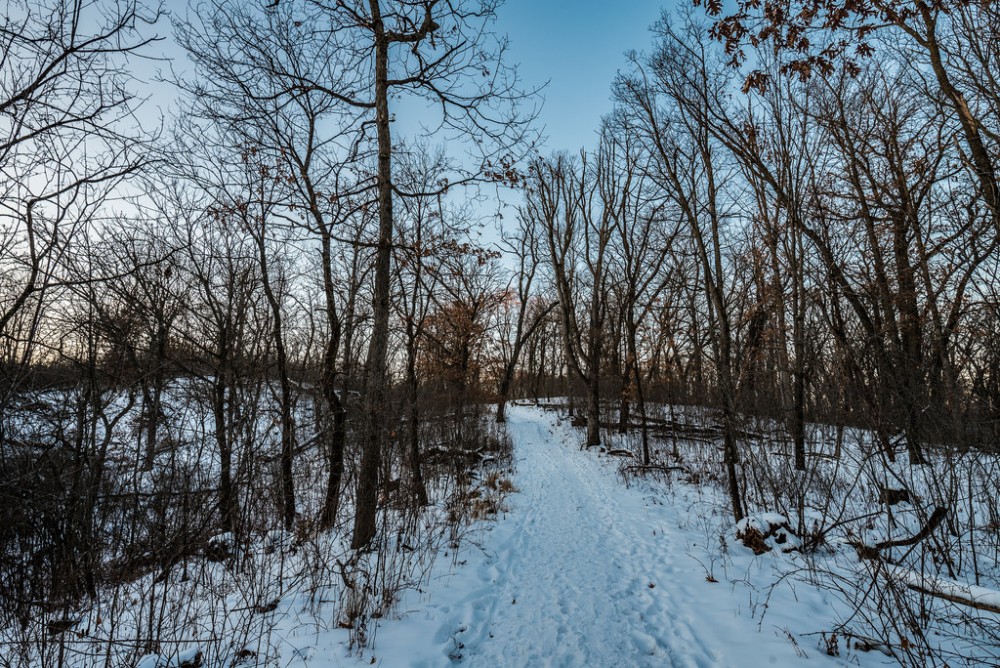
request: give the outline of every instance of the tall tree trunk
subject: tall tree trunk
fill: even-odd
[[[213,386],[213,400],[212,404],[215,430],[215,436],[220,458],[219,499],[219,510],[223,526],[229,531],[235,535],[239,534],[237,502],[232,475],[232,445],[230,441],[226,415],[227,411],[227,388],[228,382],[226,373],[220,373]]]
[[[728,488],[734,519],[737,523],[745,517],[740,490],[737,468],[739,461],[739,453],[737,445],[736,416],[730,391],[723,390],[722,395],[723,428],[724,440],[724,465],[726,469]]]
[[[336,367],[337,337],[331,335],[324,358],[324,369],[322,385],[325,400],[331,413],[332,425],[330,436],[329,467],[325,498],[320,520],[320,527],[329,529],[334,525],[339,508],[341,481],[343,475],[346,434],[346,412],[343,401],[335,387]]]
[[[154,355],[151,387],[143,382],[143,403],[146,410],[146,448],[145,459],[142,467],[144,471],[152,471],[156,452],[158,437],[158,429],[162,412],[162,396],[164,383],[166,352],[168,333],[168,326],[164,323],[162,318],[158,318],[157,331],[153,348]]]
[[[644,385],[640,366],[638,362],[637,341],[638,326],[630,313],[627,326],[628,339],[627,343],[629,350],[628,356],[632,361],[632,370],[636,392],[636,403],[641,423],[641,437],[643,464],[648,466],[651,462]]]
[[[369,0],[374,38],[375,60],[375,122],[377,133],[378,157],[377,165],[379,229],[374,270],[373,312],[372,331],[367,357],[364,396],[365,417],[363,451],[357,486],[356,507],[351,548],[358,549],[368,546],[376,534],[378,479],[384,437],[384,426],[388,417],[386,405],[392,239],[393,232],[391,142],[388,96],[388,40],[382,20],[379,0]]]
[[[600,342],[592,340],[588,364],[589,370],[587,381],[588,400],[587,405],[587,447],[597,446],[601,445],[600,428]],[[596,335],[592,328],[592,336]]]
[[[504,376],[501,380],[497,402],[495,420],[498,424],[502,424],[506,422],[506,411],[505,411],[511,384],[511,373],[506,370]]]
[[[804,269],[802,265],[802,256],[801,235],[797,235],[792,243],[795,248],[795,259],[791,268],[793,272],[793,338],[794,360],[792,372],[793,378],[791,433],[794,450],[794,468],[803,472],[806,468],[805,425],[805,302]]]
[[[909,224],[903,219],[893,221],[893,247],[898,285],[898,304],[900,340],[902,351],[902,390],[905,412],[906,445],[911,464],[921,465],[926,463],[921,445],[922,437],[920,425],[923,361],[921,315],[917,302],[915,273],[910,260],[910,249],[908,241]]]
[[[587,447],[599,446],[601,444],[600,429],[600,393],[598,380],[595,378],[588,386],[587,421]]]

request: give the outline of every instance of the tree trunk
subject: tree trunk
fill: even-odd
[[[600,400],[599,377],[595,370],[591,375],[590,382],[588,386],[587,421],[587,447],[599,446],[601,444],[600,429]]]
[[[511,384],[511,372],[505,370],[505,374],[501,381],[499,389],[495,421],[499,424],[506,423],[506,416],[505,411]]]
[[[220,458],[219,501],[219,510],[223,526],[235,536],[238,532],[238,517],[236,495],[232,478],[232,447],[230,442],[226,414],[226,404],[227,382],[225,374],[221,374],[214,383],[213,392],[213,413],[215,428],[215,436]]]
[[[164,382],[164,367],[166,356],[167,334],[167,326],[158,322],[156,339],[154,347],[154,362],[152,386],[148,388],[143,383],[143,402],[146,409],[146,453],[142,468],[145,472],[152,470],[155,457],[158,438],[158,428],[162,412],[162,397]]]
[[[627,331],[628,337],[629,357],[633,360],[632,369],[636,391],[636,401],[641,423],[641,434],[643,465],[648,466],[651,460],[649,444],[648,429],[645,396],[641,371],[638,362],[637,340],[638,326],[630,315]]]
[[[412,492],[416,503],[420,506],[425,506],[429,503],[424,479],[422,473],[422,467],[419,446],[419,412],[418,408],[419,386],[416,371],[417,345],[417,336],[412,319],[408,325],[408,343],[407,376],[409,391],[409,434],[408,457],[411,474]]]
[[[724,431],[724,463],[727,474],[728,490],[735,522],[742,520],[745,516],[740,491],[737,467],[739,456],[736,437],[736,419],[729,393],[724,391],[722,396]]]
[[[258,249],[263,291],[270,308],[273,321],[272,331],[274,339],[278,377],[280,389],[280,472],[282,499],[282,513],[283,525],[287,531],[293,528],[296,511],[293,472],[293,461],[295,441],[295,426],[292,405],[292,392],[287,366],[287,355],[283,334],[283,318],[280,304],[271,284],[266,245],[266,212],[262,212],[262,216],[256,237]]]
[[[393,231],[391,145],[390,122],[388,102],[388,40],[382,21],[379,0],[369,0],[372,15],[375,55],[375,119],[378,149],[378,199],[379,229],[374,270],[373,313],[371,338],[367,355],[364,404],[365,422],[363,433],[363,451],[357,486],[355,514],[351,547],[356,550],[368,546],[376,534],[377,498],[379,483],[379,473],[386,420],[387,364],[389,329],[392,238]]]
[[[793,243],[796,251],[792,269],[794,273],[793,300],[793,344],[795,360],[792,371],[793,377],[793,399],[791,429],[794,448],[794,468],[803,472],[806,468],[805,424],[805,302],[804,269],[802,265],[801,244],[802,235],[797,235]]]
[[[341,482],[343,474],[346,433],[346,412],[342,399],[335,389],[336,368],[337,336],[331,336],[324,359],[323,391],[326,402],[331,413],[332,427],[330,438],[329,469],[325,499],[319,525],[326,530],[334,525],[339,508]]]

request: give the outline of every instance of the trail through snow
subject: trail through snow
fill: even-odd
[[[466,594],[454,601],[429,600],[428,616],[441,621],[434,640],[442,644],[451,662],[474,666],[670,666],[685,667],[786,665],[801,659],[788,639],[766,626],[763,633],[727,584],[707,582],[705,569],[687,552],[693,534],[678,530],[686,511],[663,504],[663,496],[624,487],[611,461],[576,447],[581,435],[551,413],[532,407],[512,406],[509,412],[509,429],[515,448],[517,493],[510,497],[511,513],[489,532],[483,546],[485,556],[477,565],[472,558],[452,585]],[[440,654],[413,665],[443,666]]]
[[[533,407],[511,406],[507,422],[515,449],[517,492],[509,496],[509,512],[483,534],[475,546],[462,548],[458,556],[459,567],[435,577],[423,593],[410,592],[400,604],[401,619],[386,620],[379,630],[374,652],[358,658],[384,666],[565,667],[611,668],[615,666],[701,668],[720,666],[786,666],[800,663],[807,654],[821,663],[839,663],[810,647],[808,653],[790,640],[785,626],[795,613],[761,625],[750,613],[745,587],[732,585],[717,571],[720,582],[708,582],[705,568],[693,557],[692,544],[707,537],[685,508],[675,507],[663,490],[623,486],[612,458],[578,448],[580,433],[552,413]]]
[[[521,494],[512,499],[515,509],[505,542],[497,546],[494,560],[483,567],[483,579],[492,586],[470,600],[454,621],[468,628],[462,635],[466,659],[475,665],[632,666],[715,666],[724,661],[718,650],[703,642],[690,612],[693,600],[677,601],[676,581],[699,573],[678,572],[675,551],[683,558],[686,545],[672,545],[659,506],[649,505],[641,496],[623,488],[620,480],[592,454],[575,450],[546,413],[516,406],[510,413],[510,431],[517,458],[517,485]]]

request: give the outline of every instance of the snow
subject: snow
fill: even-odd
[[[173,659],[155,654],[148,654],[140,659],[135,668],[179,668],[192,667],[200,665],[201,659],[201,654],[199,649],[195,648],[190,648],[179,653]]]
[[[787,665],[802,663],[804,653],[782,629],[760,628],[738,586],[706,580],[706,571],[690,546],[703,537],[684,508],[662,503],[662,497],[636,486],[625,487],[615,471],[615,460],[578,449],[579,434],[554,414],[530,407],[512,406],[508,415],[517,468],[509,514],[485,532],[479,544],[463,549],[458,556],[459,569],[434,580],[428,593],[403,598],[403,619],[384,621],[374,654],[379,665],[426,667],[456,664],[474,666],[670,666],[685,667]],[[820,598],[807,596],[782,622],[822,611],[825,605]],[[839,661],[818,652],[808,652],[822,664],[842,665]],[[343,666],[337,661],[324,663],[313,659],[310,666]],[[365,654],[358,663],[367,665],[371,655]]]
[[[163,632],[165,642],[137,662],[143,668],[177,668],[202,661],[204,668],[254,664],[335,668],[367,665],[428,667],[447,666],[674,666],[678,667],[836,665],[884,666],[897,660],[878,652],[859,652],[839,628],[848,626],[862,642],[890,653],[901,641],[894,637],[875,639],[855,620],[852,598],[872,577],[840,534],[831,534],[830,544],[811,554],[785,550],[799,544],[789,528],[790,512],[758,512],[734,525],[723,486],[674,473],[657,477],[623,475],[623,460],[595,449],[581,450],[582,433],[554,410],[512,404],[507,425],[516,455],[512,472],[497,462],[491,472],[510,477],[515,491],[504,500],[496,521],[477,522],[455,550],[452,537],[427,528],[429,551],[397,551],[384,559],[414,559],[406,569],[380,563],[373,552],[357,574],[410,573],[394,606],[380,610],[386,616],[367,620],[366,647],[351,646],[351,632],[341,627],[344,590],[335,555],[346,555],[345,535],[333,531],[295,550],[295,535],[277,531],[243,555],[244,570],[231,573],[224,564],[192,561],[190,581],[175,569],[162,585],[150,573],[115,594],[117,600],[136,602],[135,619],[100,620],[100,605],[83,615],[87,621],[63,638],[84,645],[117,629],[118,637],[139,637],[144,601],[161,601],[166,619],[177,627]],[[989,606],[1000,605],[995,577],[982,580],[993,588],[963,584],[969,571],[958,571],[954,579],[919,574],[907,565],[889,570],[902,584]],[[828,463],[830,480],[848,480],[842,507],[828,512],[860,518],[878,506],[872,489],[862,494],[853,485],[863,470],[846,446],[843,460]],[[859,537],[867,544],[915,533],[921,524],[916,513],[895,509],[889,527],[872,522]],[[966,647],[960,634],[939,638],[935,639],[994,666],[1000,656],[988,640]],[[750,525],[766,535],[770,551],[757,555],[735,538]],[[693,443],[685,453],[686,466],[702,455],[709,468],[718,466],[718,450]],[[929,466],[911,470],[901,466],[895,476],[930,476]],[[989,625],[998,619],[992,612],[972,611]],[[607,450],[627,442],[605,433]],[[233,537],[220,533],[213,542],[229,545]],[[813,508],[805,516],[810,522],[823,517]],[[949,610],[937,597],[926,604]],[[931,489],[910,481],[910,490]],[[826,655],[832,645],[841,656]]]

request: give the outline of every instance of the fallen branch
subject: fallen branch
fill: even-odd
[[[878,651],[889,657],[895,656],[890,645],[886,643],[867,637],[844,633],[849,637],[854,639],[854,649],[860,651],[866,652],[873,651]]]
[[[910,570],[894,569],[891,574],[900,580],[910,589],[916,592],[973,608],[978,610],[1000,614],[1000,592],[977,586],[965,584],[942,578],[924,575]]]
[[[884,541],[877,544],[874,548],[879,551],[896,547],[905,547],[914,545],[928,537],[933,531],[943,520],[947,516],[948,512],[947,508],[938,506],[934,510],[926,525],[919,532],[909,539],[890,541]]]
[[[678,471],[687,472],[686,468],[682,466],[675,466],[659,464],[642,465],[636,464],[634,465],[630,465],[624,466],[620,469],[625,472],[648,472],[652,471],[665,472]]]
[[[906,547],[915,545],[929,536],[948,514],[948,509],[940,506],[935,508],[927,523],[920,531],[910,538],[899,540],[882,541],[873,547],[865,545],[859,541],[850,542],[849,544],[856,549],[859,559],[873,561],[882,561],[881,551],[897,547]]]

